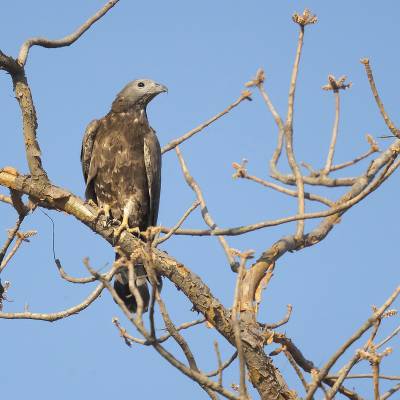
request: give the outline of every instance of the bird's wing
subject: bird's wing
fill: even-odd
[[[159,207],[161,184],[161,151],[159,141],[154,131],[150,129],[144,138],[144,157],[149,190],[150,206],[149,225],[156,227]]]
[[[98,130],[100,124],[100,120],[93,120],[87,127],[83,138],[81,152],[81,162],[82,170],[84,177],[86,185],[86,189],[85,194],[87,199],[95,200],[94,195],[95,197],[92,181],[96,173],[93,168],[95,166],[92,162],[93,154],[93,149],[95,140]]]

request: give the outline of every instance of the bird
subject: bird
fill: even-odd
[[[86,186],[85,195],[87,201],[95,203],[105,215],[107,221],[119,220],[120,224],[114,233],[117,238],[124,229],[137,233],[157,224],[161,185],[161,148],[156,134],[149,124],[146,109],[149,102],[159,94],[168,91],[166,87],[150,79],[137,79],[128,83],[117,95],[112,103],[110,111],[102,118],[92,121],[87,127],[82,141],[81,156],[81,165]],[[131,313],[136,313],[138,301],[130,290],[127,268],[122,268],[115,276],[114,289]],[[146,280],[146,273],[142,264],[135,264],[136,286],[143,302],[143,312],[147,310],[150,298]],[[159,283],[161,288],[161,277]]]

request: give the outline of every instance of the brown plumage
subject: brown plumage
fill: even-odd
[[[146,106],[157,94],[167,91],[165,87],[147,79],[141,79],[129,83],[117,96],[113,103],[110,111],[105,117],[91,122],[87,128],[83,139],[81,155],[81,162],[86,185],[85,193],[87,200],[91,200],[101,207],[109,218],[121,221],[119,232],[126,227],[139,229],[144,232],[148,226],[156,226],[159,206],[161,182],[161,152],[158,140],[154,131],[149,125],[146,112]],[[127,274],[124,270],[116,276],[114,286],[118,294],[132,312],[136,312],[137,304],[136,300],[129,290]],[[137,278],[136,283],[144,303],[146,311],[149,300],[149,295],[143,266],[137,265],[135,269]]]

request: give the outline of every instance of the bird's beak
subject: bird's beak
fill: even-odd
[[[168,88],[165,86],[160,84],[156,84],[157,91],[160,93],[164,92],[168,92]]]

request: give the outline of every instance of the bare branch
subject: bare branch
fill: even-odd
[[[8,313],[0,312],[0,318],[7,319],[29,319],[46,321],[51,322],[57,321],[57,320],[69,317],[78,313],[85,309],[97,299],[100,295],[104,288],[104,284],[99,284],[96,288],[84,301],[79,304],[75,306],[59,312],[51,313],[33,313],[29,312],[13,313]]]
[[[294,101],[298,71],[304,36],[304,25],[300,24],[300,29],[294,65],[293,67],[289,91],[288,102],[288,108],[284,131],[287,158],[291,169],[294,175],[298,194],[297,196],[298,200],[298,214],[305,214],[304,189],[304,180],[296,160],[293,148],[293,119]],[[295,236],[298,239],[303,236],[305,221],[302,219],[297,221],[297,226]]]
[[[158,239],[154,242],[154,246],[156,247],[160,244],[167,240],[180,228],[183,223],[192,212],[200,205],[200,201],[196,200],[189,208],[180,219],[176,224],[176,225],[169,230],[164,236]]]
[[[378,92],[376,87],[370,63],[368,58],[364,58],[359,61],[364,65],[364,67],[366,72],[373,96],[374,96],[375,100],[386,125],[394,136],[400,138],[400,133],[398,129],[391,120],[388,115],[381,100]]]
[[[284,318],[276,323],[270,324],[266,324],[264,325],[264,329],[275,329],[285,324],[289,321],[292,311],[293,308],[291,304],[288,304],[287,307],[287,312]]]
[[[89,283],[96,281],[96,278],[92,276],[84,278],[76,278],[69,275],[65,272],[59,259],[54,259],[55,263],[62,279],[72,283],[84,284]]]
[[[387,337],[376,345],[376,347],[377,349],[381,347],[389,341],[398,334],[400,333],[400,326],[399,326]]]
[[[37,231],[31,230],[32,231],[22,232],[16,232],[17,239],[13,247],[10,252],[4,259],[1,263],[0,266],[0,274],[4,269],[8,263],[15,254],[21,245],[23,241],[30,241],[27,239],[33,236],[37,233]]]
[[[249,175],[244,165],[243,164],[233,163],[233,166],[236,171],[233,177],[236,178],[242,178],[250,180],[277,191],[290,196],[294,197],[298,197],[298,191],[291,190],[271,182],[269,182],[253,175]],[[333,206],[334,202],[326,198],[312,193],[304,192],[305,199],[319,202],[328,206]]]
[[[214,347],[217,358],[218,366],[218,382],[221,387],[223,384],[223,367],[220,350],[219,349],[218,343],[215,339],[214,343]]]
[[[344,378],[347,379],[362,379],[373,378],[373,374],[351,374],[353,375],[348,375]],[[386,380],[392,380],[396,381],[399,380],[400,382],[400,376],[383,375],[379,375],[379,379]],[[328,375],[327,378],[330,379],[337,379],[338,377],[338,375]]]
[[[222,388],[216,383],[209,379],[203,374],[187,367],[177,359],[161,345],[155,341],[153,339],[143,326],[137,323],[136,319],[132,315],[124,303],[119,297],[110,283],[104,279],[88,266],[89,271],[101,281],[103,285],[107,288],[115,302],[116,302],[128,319],[151,344],[158,353],[172,365],[194,381],[211,389],[219,393],[230,400],[239,400],[236,396],[224,388]]]
[[[274,332],[273,337],[273,341],[280,344],[282,346],[281,349],[287,351],[292,357],[296,364],[302,368],[305,372],[309,373],[313,376],[319,373],[318,369],[311,360],[306,359],[298,347],[294,344],[292,340],[288,338],[283,334]],[[363,400],[362,397],[353,391],[350,390],[341,385],[338,390],[342,394],[352,400]],[[326,384],[331,387],[333,387],[335,383],[335,379],[331,379],[330,377],[327,377],[322,381]]]
[[[107,2],[99,11],[90,18],[74,32],[72,34],[68,35],[61,39],[52,40],[45,38],[37,37],[31,38],[25,41],[22,46],[19,53],[17,60],[20,66],[24,66],[26,62],[30,48],[35,45],[40,46],[47,48],[56,48],[68,46],[74,43],[78,39],[97,21],[106,14],[108,10],[118,3],[119,0],[112,0]]]
[[[330,171],[336,171],[353,165],[375,153],[380,151],[378,144],[375,141],[371,135],[367,135],[367,141],[368,141],[370,145],[370,149],[366,152],[352,160],[339,164],[331,166]]]
[[[229,367],[235,359],[236,359],[238,354],[236,350],[231,357],[225,362],[221,365],[221,371],[222,371]],[[211,377],[219,375],[220,369],[218,369],[216,370],[206,374],[207,377]]]
[[[7,239],[5,243],[0,251],[0,264],[2,263],[5,256],[7,252],[9,247],[16,236],[21,225],[23,221],[24,217],[19,216],[14,227],[8,231]]]
[[[173,149],[182,143],[190,138],[197,133],[201,131],[220,118],[237,106],[244,100],[251,100],[251,91],[243,91],[239,98],[224,110],[200,125],[178,138],[173,140],[166,145],[162,147],[161,153],[163,154]]]
[[[322,172],[324,174],[328,174],[331,170],[336,144],[337,139],[339,122],[340,104],[340,97],[339,92],[337,89],[335,92],[334,90],[335,102],[335,115],[334,124],[332,130],[332,136],[331,141],[328,152],[326,163],[324,168]]]
[[[289,351],[288,351],[285,347],[283,351],[289,362],[295,371],[305,390],[306,392],[308,389],[308,385],[306,381],[302,372],[298,366],[295,360]]]
[[[359,202],[370,194],[379,187],[382,182],[388,178],[399,166],[399,162],[396,162],[389,168],[385,174],[378,178],[356,195],[352,195],[357,190],[352,190],[347,193],[340,200],[336,202],[337,206],[325,211],[310,213],[282,218],[274,220],[269,220],[253,224],[243,226],[228,228],[217,228],[209,230],[191,229],[179,229],[174,233],[177,235],[208,236],[234,236],[243,234],[268,227],[275,226],[301,220],[312,219],[332,216],[338,214],[347,210]],[[161,232],[169,232],[168,228],[162,228]],[[361,175],[360,180],[363,180],[365,177]],[[355,188],[360,189],[358,184]],[[1,174],[0,176],[0,184],[1,182]]]
[[[400,293],[400,286],[395,289],[395,290],[385,303],[364,323],[358,331],[353,334],[331,358],[320,371],[318,375],[314,381],[310,385],[310,387],[305,400],[311,400],[319,384],[327,375],[332,367],[343,353],[357,340],[370,328],[374,325],[377,320],[381,318],[382,315],[386,310],[395,300]]]
[[[395,393],[400,390],[400,383],[399,383],[392,388],[383,394],[380,398],[380,400],[386,400],[390,397]]]
[[[199,186],[192,176],[191,176],[178,146],[176,146],[175,149],[184,177],[187,183],[190,187],[195,193],[199,202],[200,202],[202,216],[205,223],[210,227],[212,232],[218,228],[218,227],[209,212],[204,198],[201,190]],[[232,270],[237,272],[237,264],[232,256],[230,248],[226,240],[223,236],[219,236],[218,239],[225,252],[227,258]]]
[[[152,345],[153,342],[156,341],[159,343],[163,343],[171,337],[170,332],[160,337],[155,339],[153,338],[149,341],[145,339],[140,339],[135,337],[128,334],[125,328],[121,327],[120,322],[119,324],[118,318],[114,317],[112,321],[113,323],[118,329],[120,333],[124,340],[129,342],[147,346]],[[204,318],[193,321],[184,323],[176,327],[177,332],[178,331],[186,329],[204,323],[205,319]]]

